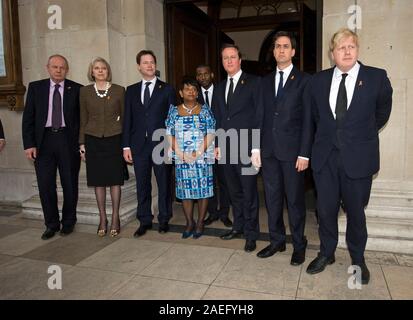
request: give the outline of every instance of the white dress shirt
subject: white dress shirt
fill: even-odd
[[[210,105],[209,107],[211,107],[212,103],[212,98],[214,89],[214,85],[212,83],[211,86],[207,89],[206,89],[202,87],[201,88],[202,95],[205,102],[206,104],[206,98],[205,91],[208,91],[208,98]]]
[[[157,78],[155,77],[151,80],[147,81],[143,79],[142,78],[141,95],[141,99],[142,105],[144,102],[144,92],[146,88],[146,84],[147,82],[151,82],[151,84],[149,86],[150,97],[151,97],[154,89]]]
[[[330,91],[329,101],[331,110],[335,119],[336,117],[335,112],[338,92],[340,83],[342,79],[343,72],[337,67],[335,67],[332,80]],[[347,109],[348,109],[352,99],[357,79],[360,68],[360,64],[357,62],[347,73],[348,75],[345,80],[345,84],[347,96]]]
[[[288,67],[282,70],[277,67],[277,70],[275,78],[275,97],[277,94],[277,92],[280,79],[280,75],[279,72],[282,71],[283,73],[283,87],[284,87],[288,79],[293,68],[293,64],[290,64]]]
[[[233,80],[233,90],[235,91],[237,84],[242,73],[242,72],[241,68],[235,75],[231,77],[228,75],[226,84],[225,95],[225,102],[227,102],[227,98],[230,84],[230,78],[234,79]]]

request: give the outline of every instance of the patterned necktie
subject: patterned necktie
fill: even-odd
[[[150,95],[149,85],[152,83],[148,81],[148,82],[145,83],[146,89],[145,87],[144,94],[144,99],[143,104],[146,109],[149,105]]]
[[[345,80],[348,75],[347,73],[342,73],[342,78],[340,83],[337,97],[335,113],[336,113],[336,120],[339,122],[343,121],[347,111],[347,94],[345,84]]]
[[[205,102],[209,107],[210,105],[209,99],[208,95],[208,91],[206,89],[205,94]]]
[[[283,71],[279,71],[280,78],[279,81],[277,92],[277,98],[280,98],[282,96],[283,92],[283,73],[284,73]]]
[[[228,110],[230,108],[230,104],[233,96],[234,87],[233,78],[230,78],[230,84],[227,97],[227,106]]]
[[[53,99],[52,120],[52,128],[55,129],[59,129],[62,125],[62,101],[61,96],[59,91],[60,85],[56,83],[55,88],[53,95]]]

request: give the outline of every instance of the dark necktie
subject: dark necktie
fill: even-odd
[[[144,91],[144,99],[143,103],[145,108],[147,108],[149,106],[150,94],[149,85],[152,83],[148,81],[148,82],[145,83],[146,87]]]
[[[61,96],[59,91],[60,85],[56,83],[55,88],[53,95],[53,99],[52,120],[52,128],[55,129],[59,129],[62,125],[62,103]]]
[[[210,105],[209,99],[208,95],[208,91],[206,89],[205,94],[205,102],[209,107]]]
[[[230,108],[230,104],[233,96],[234,87],[233,78],[230,78],[230,84],[227,97],[227,106],[228,110]]]
[[[280,78],[279,81],[277,92],[277,98],[280,98],[282,96],[283,92],[283,73],[284,73],[283,71],[279,71]]]
[[[336,113],[336,120],[339,122],[343,121],[347,111],[347,96],[345,84],[345,80],[348,75],[347,73],[342,73],[342,78],[340,83],[337,97],[335,113]]]

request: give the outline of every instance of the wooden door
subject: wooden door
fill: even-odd
[[[185,76],[195,76],[196,67],[201,64],[206,64],[210,65],[213,71],[217,71],[217,43],[218,35],[213,22],[204,12],[191,3],[177,3],[173,4],[166,4],[167,46],[167,59],[168,81],[177,89],[184,75]]]

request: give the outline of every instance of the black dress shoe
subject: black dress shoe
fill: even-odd
[[[65,236],[71,234],[74,230],[74,225],[70,226],[63,226],[60,232],[61,237],[62,236]]]
[[[220,236],[221,239],[226,240],[230,240],[236,238],[241,238],[243,233],[241,231],[231,230],[230,231]]]
[[[133,236],[136,238],[141,236],[145,234],[147,230],[152,229],[152,224],[148,224],[150,225],[140,225],[138,229],[135,232]]]
[[[308,242],[307,240],[304,236],[304,242],[303,246],[301,250],[294,250],[291,259],[290,264],[294,266],[298,266],[305,262],[305,257],[306,249]]]
[[[226,227],[232,227],[233,225],[232,221],[227,217],[223,218],[220,219]]]
[[[256,241],[254,240],[246,240],[245,247],[244,245],[244,250],[247,252],[251,252],[255,250],[256,248]]]
[[[56,231],[50,228],[47,228],[43,234],[42,233],[41,239],[43,240],[47,240],[51,238],[55,235],[55,233],[59,231],[60,230],[56,230]]]
[[[209,214],[208,219],[207,217],[204,221],[204,225],[209,225],[218,220],[218,217],[217,217],[210,215]]]
[[[366,285],[369,283],[370,277],[370,273],[368,268],[364,261],[363,263],[352,263],[352,265],[356,265],[356,266],[360,267],[361,271],[361,283],[365,285]],[[356,273],[356,271],[353,272]]]
[[[158,232],[162,234],[167,233],[169,230],[169,224],[167,223],[160,223],[158,228]]]
[[[285,243],[284,243],[276,245],[272,244],[271,244],[266,247],[257,253],[257,257],[264,258],[265,258],[269,257],[273,255],[277,252],[283,252],[286,250],[286,246]]]
[[[314,274],[319,273],[323,271],[327,265],[330,265],[334,263],[335,262],[335,258],[334,255],[330,257],[325,257],[318,253],[318,256],[311,262],[307,268],[306,272],[310,274]]]
[[[291,258],[290,264],[294,266],[298,266],[305,262],[305,255],[306,251],[304,248],[303,250],[297,251],[294,250],[294,251]]]

